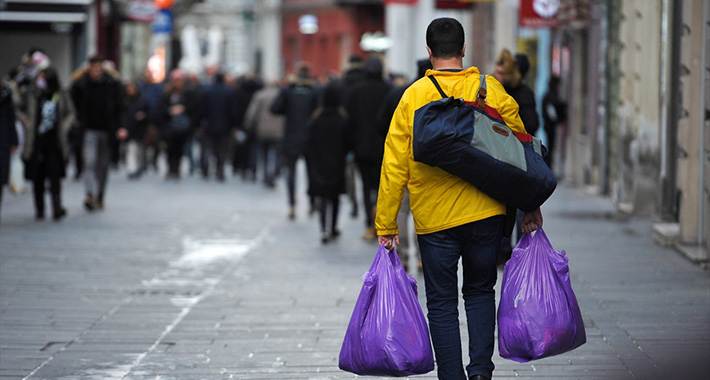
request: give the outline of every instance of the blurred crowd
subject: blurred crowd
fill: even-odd
[[[109,172],[121,168],[131,180],[138,180],[148,173],[162,173],[168,181],[178,181],[184,175],[198,175],[207,180],[225,181],[227,168],[245,181],[260,182],[267,188],[274,188],[280,176],[284,178],[288,192],[285,214],[292,220],[297,217],[297,169],[300,159],[306,164],[309,214],[318,214],[323,244],[341,235],[337,225],[341,196],[346,193],[351,217],[364,219],[363,239],[376,240],[373,222],[385,139],[391,119],[404,92],[410,83],[403,75],[385,74],[381,58],[352,56],[344,72],[316,79],[306,64],[300,64],[294,74],[279,82],[265,83],[257,77],[225,75],[218,67],[210,67],[202,76],[175,69],[159,84],[148,71],[138,81],[123,81],[112,63],[99,56],[92,56],[84,66],[72,73],[69,83],[61,83],[49,57],[40,49],[31,49],[4,79],[0,91],[0,184],[10,183],[11,189],[20,190],[21,176],[32,183],[36,220],[45,219],[45,196],[49,192],[52,218],[59,220],[67,215],[62,203],[62,179],[69,173],[75,180],[84,182],[85,194],[83,205],[90,212],[104,210]],[[534,94],[522,81],[529,67],[527,57],[504,50],[498,57],[495,74],[520,105],[520,113],[530,133],[535,133],[539,125]],[[552,86],[549,94],[551,115],[542,115],[548,135],[553,134],[564,107]],[[420,79],[431,66],[427,58],[416,62]],[[406,199],[401,212],[401,225],[406,227],[408,203]],[[160,161],[166,162],[165,171],[159,171]]]

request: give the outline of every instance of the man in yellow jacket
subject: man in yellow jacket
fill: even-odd
[[[464,273],[462,291],[465,304],[469,337],[469,352],[468,379],[482,380],[491,378],[494,367],[492,360],[494,343],[495,311],[496,253],[502,236],[505,206],[480,191],[470,184],[440,169],[414,161],[412,151],[413,120],[415,111],[425,105],[440,98],[440,94],[428,78],[422,78],[411,85],[403,95],[392,119],[386,140],[379,191],[375,224],[379,242],[390,249],[398,243],[397,215],[405,186],[410,194],[410,203],[421,253],[425,281],[429,324],[436,358],[439,379],[450,380],[467,379],[462,360],[458,315],[458,260],[462,259]],[[464,44],[464,32],[460,22],[450,18],[438,18],[427,27],[426,40],[433,68],[426,75],[434,75],[446,94],[472,102],[480,84],[480,73],[477,67],[463,68]],[[497,110],[509,127],[517,132],[526,132],[518,113],[518,105],[495,78],[486,75],[487,92],[486,103]],[[525,215],[523,232],[531,232],[542,225],[542,217],[539,211]]]

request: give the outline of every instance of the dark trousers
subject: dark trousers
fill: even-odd
[[[280,167],[280,162],[278,148],[278,142],[275,140],[261,140],[259,143],[259,148],[261,155],[261,161],[263,177],[263,181],[268,185],[273,185],[274,180],[278,176]]]
[[[187,138],[187,135],[177,135],[170,137],[167,141],[167,150],[168,172],[169,176],[176,178],[180,176],[180,172],[181,162]]]
[[[296,203],[296,187],[297,165],[300,155],[288,155],[288,153],[285,157],[285,165],[287,172],[286,179],[287,183],[288,195],[288,203],[290,207],[295,207]],[[309,199],[311,210],[315,212],[315,197],[309,195]],[[308,175],[308,179],[310,180],[310,174],[308,165],[308,161],[306,159],[306,167]]]
[[[340,203],[339,196],[335,195],[337,196],[331,197],[322,197],[320,200],[320,205],[319,210],[320,216],[321,232],[325,234],[325,233],[329,233],[334,234],[337,230],[337,225],[339,210]]]
[[[374,227],[374,217],[373,213],[376,202],[377,193],[379,185],[380,168],[380,164],[376,162],[364,161],[357,161],[357,163],[362,182],[363,198],[363,203],[365,214],[365,223],[367,228]]]
[[[207,135],[202,138],[201,161],[201,170],[203,177],[207,178],[209,175],[210,160],[214,159],[216,167],[216,171],[215,175],[217,179],[224,180],[225,176],[224,169],[225,159],[227,155],[229,139],[229,135]]]
[[[62,208],[61,201],[61,175],[50,168],[47,162],[42,162],[37,164],[35,175],[33,179],[33,192],[36,215],[39,217],[43,217],[45,212],[45,204],[46,182],[49,181],[50,185],[50,190],[53,212],[56,214]]]
[[[287,173],[286,177],[288,194],[288,203],[290,207],[295,207],[296,201],[295,191],[296,187],[296,178],[297,174],[296,171],[297,167],[296,165],[300,156],[292,155],[287,155],[285,159],[286,159],[286,167]]]
[[[462,292],[465,306],[469,339],[469,355],[470,363],[467,367],[468,376],[481,375],[491,377],[494,367],[492,360],[494,345],[495,311],[495,297],[494,288],[497,276],[496,261],[496,252],[502,235],[503,215],[490,218],[426,235],[417,235],[422,259],[425,282],[429,324],[437,365],[438,379],[453,380],[467,379],[463,368],[458,313],[458,261],[462,259],[463,269],[463,279]]]

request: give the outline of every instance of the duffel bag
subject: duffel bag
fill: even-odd
[[[486,86],[486,75],[481,75],[481,84],[477,96],[477,102],[474,103],[446,96],[434,76],[428,76],[443,98],[430,103],[415,111],[413,135],[413,153],[415,161],[442,169],[470,183],[486,194],[502,203],[524,211],[534,211],[544,203],[556,189],[557,181],[552,171],[543,160],[544,148],[538,139],[526,133],[516,133],[507,126],[497,111],[485,104]]]

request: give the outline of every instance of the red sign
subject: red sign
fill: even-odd
[[[464,9],[471,8],[474,2],[480,2],[480,0],[436,0],[435,8],[440,9]]]
[[[557,25],[557,17],[560,7],[560,0],[520,0],[519,19],[520,26],[534,28],[538,28],[553,27]]]

